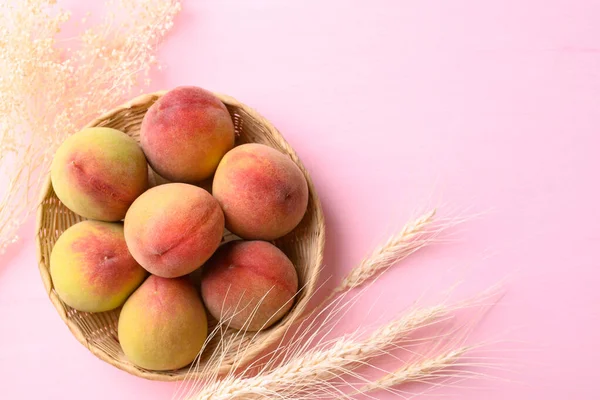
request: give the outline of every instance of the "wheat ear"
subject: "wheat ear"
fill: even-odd
[[[384,244],[377,248],[346,276],[340,284],[332,292],[329,298],[340,293],[356,288],[373,279],[389,268],[394,264],[404,259],[418,250],[432,242],[446,227],[445,225],[431,227],[436,213],[435,208],[414,220],[407,223],[398,234],[394,235]]]
[[[358,393],[367,393],[375,391],[386,390],[406,384],[416,382],[423,383],[431,381],[432,379],[439,378],[442,372],[448,372],[451,367],[456,365],[459,360],[472,348],[468,346],[464,346],[459,348],[450,350],[432,358],[426,358],[421,361],[405,365],[395,371],[384,376],[361,388]]]

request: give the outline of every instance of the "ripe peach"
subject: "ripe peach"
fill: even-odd
[[[205,311],[200,298],[196,290],[186,277],[173,279],[150,276],[131,296],[124,305],[119,318],[118,327],[118,336],[122,349],[129,360],[140,367],[152,370],[172,370],[181,368],[191,363],[201,350],[207,336],[207,320]]]
[[[217,169],[213,183],[213,194],[220,203],[224,213],[227,229],[245,239],[254,239],[271,240],[281,237],[294,229],[302,219],[306,211],[308,202],[308,188],[306,180],[300,169],[289,157],[274,149],[264,145],[252,143],[238,146],[226,154]]]
[[[134,201],[125,218],[125,239],[134,258],[146,269],[154,275],[170,278],[186,275],[201,266],[214,252],[220,244],[224,230],[224,217],[217,201],[205,190],[192,185],[181,183],[170,183],[151,188]]]
[[[122,305],[130,294],[139,286],[147,275],[146,271],[136,262],[129,252],[125,242],[122,223],[113,223],[94,221],[83,221],[68,228],[59,238],[53,248],[50,260],[50,272],[55,290],[60,298],[68,305],[78,310],[88,312],[100,312],[114,309]]]
[[[210,92],[198,87],[184,86],[169,91],[150,107],[143,118],[140,134],[142,147],[151,166],[158,174],[171,181],[197,183],[211,176],[224,154],[234,146],[234,126],[230,115],[224,104]]]
[[[232,328],[256,331],[267,328],[279,320],[292,307],[294,297],[298,289],[298,279],[296,271],[292,263],[282,251],[272,244],[262,241],[234,241],[223,245],[205,265],[202,270],[201,291],[205,306],[213,316]]]
[[[105,221],[117,221],[122,219],[131,204],[148,186],[148,172],[146,159],[141,149],[133,139],[121,131],[104,127],[86,128],[67,138],[57,150],[51,166],[51,177],[53,188],[58,198],[72,211],[87,218]]]

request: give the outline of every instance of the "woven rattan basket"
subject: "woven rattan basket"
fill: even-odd
[[[228,348],[238,350],[238,343],[247,349],[242,360],[235,358],[237,351],[223,355],[223,360],[218,372],[225,373],[231,370],[234,364],[241,365],[249,362],[280,339],[288,326],[301,315],[315,289],[323,256],[324,240],[324,220],[321,207],[313,184],[306,170],[293,150],[273,125],[253,110],[230,97],[217,94],[227,107],[234,121],[236,134],[236,144],[251,142],[261,143],[278,149],[289,156],[299,167],[307,179],[310,193],[307,213],[301,223],[294,231],[274,243],[285,252],[297,268],[301,290],[292,309],[278,324],[258,334],[249,333],[236,339],[236,345]],[[67,209],[55,195],[49,177],[41,192],[36,228],[36,237],[39,265],[42,279],[50,299],[60,315],[76,338],[99,358],[134,375],[153,380],[171,381],[204,376],[215,373],[206,362],[213,352],[222,351],[216,344],[223,338],[218,336],[211,340],[199,360],[190,368],[164,372],[151,371],[138,368],[126,359],[117,338],[117,323],[120,310],[102,313],[90,313],[78,312],[62,302],[55,292],[49,270],[50,254],[57,239],[68,227],[84,219]],[[89,124],[88,127],[99,126],[111,127],[123,131],[138,140],[140,124],[147,109],[166,92],[158,92],[141,96],[107,113]],[[151,172],[151,183],[155,184],[161,179]],[[224,332],[230,339],[234,332]],[[216,321],[209,321],[209,329]]]

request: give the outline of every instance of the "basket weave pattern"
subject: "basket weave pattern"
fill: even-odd
[[[238,336],[230,354],[223,354],[223,361],[219,368],[221,374],[231,370],[234,364],[245,365],[267,348],[279,340],[288,326],[301,315],[315,289],[323,256],[324,240],[324,220],[320,204],[310,177],[294,151],[284,139],[275,127],[253,110],[228,96],[217,94],[229,110],[235,125],[236,144],[252,142],[264,144],[276,148],[289,156],[299,167],[307,179],[309,190],[309,202],[307,212],[299,226],[289,234],[274,242],[291,259],[297,269],[301,290],[291,311],[273,327],[257,334],[251,333]],[[49,177],[40,194],[40,205],[37,216],[36,235],[39,268],[43,282],[52,303],[75,337],[95,355],[105,361],[134,375],[153,380],[172,381],[186,378],[203,376],[216,371],[209,371],[206,361],[214,351],[224,351],[217,345],[222,336],[213,338],[200,358],[191,368],[163,372],[151,371],[139,368],[126,359],[118,341],[117,326],[120,309],[102,313],[88,313],[76,311],[62,302],[55,292],[49,270],[50,254],[57,239],[67,228],[84,219],[66,208],[56,196]],[[138,140],[141,122],[148,108],[166,92],[157,92],[138,97],[91,122],[87,127],[102,126],[118,129]],[[247,350],[242,361],[235,358],[238,345]],[[161,183],[162,179],[150,171],[150,184]],[[230,339],[235,332],[227,331],[223,333]],[[215,325],[216,321],[209,319],[209,329]]]

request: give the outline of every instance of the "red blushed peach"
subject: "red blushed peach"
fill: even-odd
[[[212,315],[226,325],[236,329],[255,331],[267,328],[279,320],[292,307],[294,297],[298,289],[298,279],[296,271],[292,263],[282,251],[270,243],[262,241],[234,241],[223,245],[205,265],[202,270],[201,291],[205,306]]]
[[[52,250],[50,261],[50,272],[55,290],[60,298],[68,305],[78,310],[88,312],[100,312],[114,309],[122,305],[130,294],[139,286],[147,275],[146,271],[136,262],[129,252],[125,242],[122,223],[111,223],[95,221],[83,221],[70,227],[60,236]]]
[[[143,194],[132,204],[125,218],[125,239],[134,258],[146,269],[154,275],[170,278],[186,275],[201,266],[214,252],[220,244],[224,230],[224,217],[217,201],[205,190],[192,185],[181,183],[170,183],[151,188]]]
[[[306,211],[308,202],[308,188],[306,180],[300,169],[289,157],[274,149],[264,145],[251,143],[239,146],[227,153],[217,168],[213,183],[213,194],[220,204],[225,215],[227,229],[245,239],[254,239],[271,240],[281,237],[294,229],[302,219]]]
[[[72,211],[87,218],[105,221],[117,221],[123,219],[127,210],[131,204],[148,186],[148,172],[146,159],[141,149],[135,141],[124,133],[114,129],[102,127],[84,129],[66,139],[57,150],[51,166],[51,177],[53,188],[58,198]]]
[[[142,147],[151,166],[158,174],[171,181],[197,183],[211,176],[224,154],[234,146],[234,125],[226,107],[219,99],[210,92],[197,87],[186,86],[176,88],[166,93],[149,108],[142,121],[140,134]]]
[[[207,320],[205,311],[198,293],[191,283],[185,278],[170,279],[150,276],[131,296],[124,305],[119,318],[118,327],[118,336],[122,349],[129,360],[140,367],[152,370],[172,370],[181,368],[191,363],[201,350],[207,336]]]

